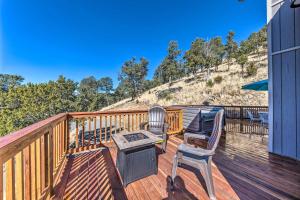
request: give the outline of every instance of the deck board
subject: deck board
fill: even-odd
[[[118,174],[115,167],[116,157],[116,147],[111,144],[109,148],[91,151],[70,156],[67,161],[65,168],[60,179],[61,180],[55,188],[55,197],[58,199],[72,199],[97,199],[138,200],[149,199],[153,200],[158,199],[200,199],[209,200],[203,178],[200,172],[187,166],[179,167],[175,183],[175,190],[171,191],[168,182],[168,178],[171,173],[172,161],[178,145],[182,142],[182,136],[171,136],[168,141],[167,152],[158,156],[158,174],[147,177],[130,184],[125,188],[122,187]],[[294,160],[267,153],[267,145],[266,137],[262,142],[261,137],[235,133],[227,133],[226,138],[222,138],[216,154],[213,158],[213,178],[217,199],[300,199],[300,162]]]

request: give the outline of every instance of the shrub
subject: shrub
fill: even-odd
[[[210,102],[206,100],[205,101],[204,100],[202,104],[205,106],[209,106]]]
[[[173,93],[169,90],[162,90],[164,91],[160,91],[157,95],[158,99],[163,99],[170,100],[172,98],[171,93]]]
[[[247,68],[246,69],[247,76],[253,76],[257,74],[257,68],[254,62],[251,62]]]
[[[218,84],[222,82],[223,78],[222,80],[222,76],[218,76],[214,78],[214,82]]]
[[[213,87],[214,84],[212,80],[211,79],[206,82],[206,86],[211,87]]]

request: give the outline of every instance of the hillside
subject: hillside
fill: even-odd
[[[103,110],[121,110],[130,109],[147,108],[153,104],[159,104],[165,106],[179,104],[200,104],[207,103],[215,105],[246,105],[261,106],[268,105],[268,92],[249,91],[241,89],[242,85],[260,80],[267,79],[268,75],[267,66],[267,57],[264,51],[265,56],[262,56],[260,59],[253,55],[249,57],[249,60],[255,62],[257,67],[257,71],[256,75],[246,77],[242,77],[242,68],[236,63],[231,64],[229,71],[227,71],[227,63],[218,66],[218,70],[209,72],[198,72],[196,75],[182,78],[182,79],[153,88],[140,95],[140,97],[132,101],[131,99],[125,99],[102,109]],[[222,77],[222,81],[217,84],[214,80],[217,76]],[[215,83],[211,86],[207,85],[208,80],[212,80]]]

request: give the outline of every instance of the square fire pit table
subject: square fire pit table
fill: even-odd
[[[163,142],[163,140],[150,132],[143,130],[131,132],[124,132],[113,135],[112,137],[118,148],[117,155],[117,161],[116,165],[122,180],[124,188],[130,183],[137,180],[153,174],[157,174],[157,161],[155,148],[155,144]]]

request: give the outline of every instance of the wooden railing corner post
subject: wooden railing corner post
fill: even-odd
[[[244,107],[240,106],[240,118],[242,121],[243,117],[243,108]]]
[[[183,109],[181,109],[179,113],[179,122],[180,132],[184,131],[183,130]]]
[[[50,125],[49,130],[49,146],[48,159],[49,157],[48,168],[50,170],[46,170],[48,171],[49,189],[49,194],[51,198],[52,196],[54,191],[53,190],[53,127],[54,129],[53,125]]]
[[[68,113],[67,112],[65,127],[66,138],[64,139],[66,139],[66,143],[65,152],[68,152],[69,150],[70,133],[69,130],[70,132],[69,127],[69,122],[70,118]]]

